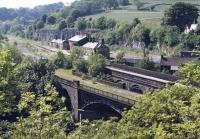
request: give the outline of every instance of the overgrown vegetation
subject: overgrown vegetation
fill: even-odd
[[[3,138],[83,138],[111,138],[115,139],[126,138],[199,138],[199,116],[200,114],[198,109],[199,105],[199,101],[200,89],[189,84],[186,82],[192,79],[199,82],[199,78],[198,65],[194,63],[187,64],[179,70],[179,75],[189,80],[182,81],[177,85],[167,86],[162,90],[158,90],[152,93],[147,93],[137,98],[134,106],[131,110],[125,111],[121,120],[113,118],[107,121],[83,121],[79,124],[75,125],[71,115],[66,109],[65,98],[55,90],[51,83],[55,68],[53,62],[59,67],[63,67],[68,60],[73,58],[67,57],[59,52],[56,59],[52,61],[46,60],[40,60],[35,62],[30,59],[22,58],[22,60],[18,60],[21,55],[16,49],[8,47],[0,50],[0,78],[0,103],[1,107],[0,116],[0,136]],[[94,55],[89,58],[88,67],[89,65],[89,73],[94,74],[100,74],[101,70],[105,63],[105,62],[101,55]],[[74,57],[78,57],[77,61],[81,59],[81,50],[74,50],[73,55]],[[109,80],[110,77],[104,77]]]
[[[55,68],[64,68],[71,69],[95,77],[102,74],[105,66],[105,58],[101,55],[91,55],[87,62],[83,57],[83,52],[80,48],[72,50],[71,55],[67,56],[60,52],[53,61],[47,60],[42,60],[34,61],[29,58],[23,58],[22,54],[13,47],[9,47],[1,48],[0,53],[0,138],[81,138],[85,139],[96,138],[109,138],[113,139],[134,138],[180,138],[197,139],[200,135],[200,125],[199,121],[200,114],[199,110],[200,102],[200,88],[189,83],[193,81],[198,84],[200,80],[200,68],[198,64],[192,63],[185,64],[177,73],[185,79],[172,86],[167,86],[161,90],[157,90],[152,93],[147,93],[137,98],[135,104],[131,109],[124,112],[121,120],[113,118],[107,121],[82,121],[80,125],[74,123],[71,115],[67,109],[65,98],[57,92],[52,84]],[[192,24],[192,20],[197,20],[196,12],[197,10],[194,5],[179,3],[175,4],[170,10],[165,12],[164,23],[161,27],[151,28],[138,19],[134,19],[132,23],[119,23],[113,20],[103,17],[96,19],[85,19],[79,17],[104,10],[110,10],[118,7],[118,1],[81,0],[74,3],[71,7],[67,7],[59,12],[49,15],[44,15],[28,28],[31,37],[33,31],[48,26],[55,26],[59,25],[59,29],[63,29],[67,26],[74,27],[81,31],[90,28],[96,28],[102,30],[94,36],[99,37],[104,36],[106,40],[110,45],[115,44],[128,47],[134,47],[137,43],[144,51],[144,57],[146,57],[146,50],[157,49],[163,53],[166,47],[173,48],[181,45],[185,49],[191,50],[196,49],[198,50],[200,45],[200,27],[188,34],[183,34],[183,27],[188,24]],[[193,10],[191,16],[187,12],[180,12],[188,16],[176,15],[178,20],[187,17],[193,18],[180,23],[172,18],[174,15],[169,11],[177,11],[180,7],[184,8],[188,6]],[[146,69],[150,68],[156,70],[156,66],[148,58],[140,63],[140,66]],[[124,56],[124,51],[117,54],[117,61],[121,62]],[[15,32],[21,34],[21,27],[17,25],[11,29]],[[102,75],[106,80],[112,80],[110,76]],[[6,24],[4,29],[10,28]],[[58,24],[61,20],[63,24]]]

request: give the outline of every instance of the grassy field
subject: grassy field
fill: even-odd
[[[138,18],[145,23],[149,23],[153,25],[157,25],[161,23],[161,18],[163,17],[164,11],[170,7],[173,4],[177,2],[183,2],[190,3],[196,5],[200,10],[200,0],[138,0],[143,3],[142,9],[148,9],[152,6],[156,6],[155,7],[153,11],[143,10],[137,10],[136,6],[133,4],[132,4],[128,6],[120,7],[120,9],[116,10],[111,10],[103,12],[98,14],[87,16],[86,17],[86,18],[90,18],[91,17],[95,19],[103,16],[117,20],[123,22],[131,22],[134,18]]]
[[[81,84],[92,87],[93,88],[94,88],[108,92],[110,92],[117,95],[127,98],[132,99],[134,100],[136,96],[140,95],[139,94],[128,91],[127,90],[119,89],[118,88],[103,84],[95,82],[95,84],[93,81],[89,80],[84,80],[81,78],[77,76],[73,76],[71,70],[62,69],[58,69],[55,73],[55,75],[56,75],[62,78],[73,81],[74,80],[79,80]]]
[[[162,15],[163,17],[163,12],[152,12],[144,11],[140,11],[134,10],[136,11],[126,10],[112,10],[110,11],[106,11],[108,12],[101,13],[94,15],[87,16],[86,18],[90,18],[91,17],[95,19],[103,16],[110,18],[115,19],[122,22],[127,22],[125,21],[131,22],[134,18],[138,18],[143,21],[149,23],[154,23],[159,24],[161,21]]]

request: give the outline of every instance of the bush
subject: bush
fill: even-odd
[[[137,64],[136,63],[136,67],[143,68],[141,69],[151,70],[155,71],[156,69],[156,64],[148,58],[147,58],[143,60]]]
[[[58,52],[57,55],[57,56],[54,61],[54,65],[55,64],[57,68],[62,68],[71,69],[72,67],[72,61],[70,57],[66,57],[62,52]]]
[[[95,77],[99,74],[102,73],[106,65],[106,61],[104,57],[100,54],[96,54],[98,55],[92,55],[89,57],[88,64],[88,68],[89,66],[88,70],[90,75],[94,77]]]
[[[86,74],[87,72],[88,74],[88,62],[86,60],[82,59],[78,59],[73,62],[73,67],[77,72],[81,72]]]

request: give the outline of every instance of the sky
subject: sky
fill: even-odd
[[[64,4],[68,4],[74,1],[75,0],[0,0],[0,7],[14,8],[25,7],[33,8],[34,6],[48,4],[60,2],[63,2]]]

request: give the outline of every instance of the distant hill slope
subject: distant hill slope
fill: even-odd
[[[103,11],[103,12],[87,16],[85,17],[88,18],[93,18],[95,19],[103,16],[114,19],[118,21],[125,22],[131,22],[134,18],[138,18],[143,21],[147,23],[156,24],[160,24],[161,22],[161,18],[163,17],[164,11],[170,7],[173,4],[177,2],[183,2],[190,3],[194,5],[198,8],[200,9],[200,0],[135,0],[136,1],[139,3],[140,7],[138,9],[136,2],[134,4],[133,0],[129,2],[132,2],[131,5],[118,7],[120,8],[116,10]]]
[[[36,20],[34,19],[38,18],[44,14],[53,12],[64,7],[64,4],[60,2],[58,3],[50,4],[41,6],[37,6],[32,9],[28,8],[21,8],[17,9],[9,8],[0,8],[0,20],[3,21],[12,20],[16,18],[16,19],[27,20]]]

